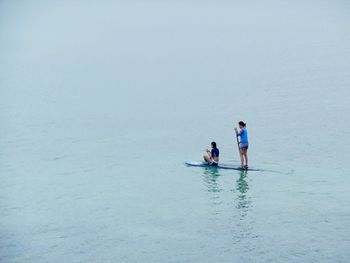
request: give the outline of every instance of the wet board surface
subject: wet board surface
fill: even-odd
[[[215,169],[227,169],[243,171],[245,170],[250,171],[261,171],[263,170],[252,168],[244,169],[240,166],[231,164],[224,163],[220,163],[216,166],[212,166],[205,162],[186,162],[184,163],[188,166],[199,167],[209,167]]]

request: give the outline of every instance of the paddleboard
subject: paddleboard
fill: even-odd
[[[231,164],[220,163],[216,166],[212,166],[205,162],[186,162],[184,163],[188,166],[201,167],[206,167],[222,169],[227,169],[243,171],[247,170],[250,171],[261,171],[260,169],[256,169],[252,168],[245,169],[240,166],[235,165]]]

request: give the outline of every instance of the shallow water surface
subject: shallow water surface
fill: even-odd
[[[62,1],[58,3],[37,0],[31,1],[0,1],[0,214],[0,262],[350,262],[350,228],[350,166],[348,161],[350,140],[350,73],[350,4],[346,1],[242,1]],[[247,121],[250,138],[250,165],[264,171],[248,172],[184,166],[185,161],[199,161],[212,140],[217,141],[223,163],[239,164],[233,129],[239,120]]]

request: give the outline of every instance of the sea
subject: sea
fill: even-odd
[[[126,1],[99,0],[26,1],[0,0],[0,262],[69,263],[88,262],[147,263],[336,262],[350,262],[350,3],[344,0],[250,0],[246,1],[232,0],[134,0]],[[249,135],[249,166],[262,171],[240,171],[186,166],[184,162],[201,161],[212,140],[218,144],[221,162],[236,165],[240,163],[234,130],[240,120],[246,122]]]

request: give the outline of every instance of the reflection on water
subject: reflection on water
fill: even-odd
[[[254,231],[255,220],[254,215],[252,212],[252,199],[249,193],[250,188],[247,171],[234,171],[230,172],[226,171],[221,171],[214,167],[205,167],[203,170],[202,178],[211,202],[210,216],[210,220],[224,225],[229,233],[235,248],[239,250],[242,253],[246,252],[249,253],[256,249],[253,240],[260,237]],[[230,219],[229,221],[221,220],[229,215]]]
[[[249,215],[250,208],[252,203],[251,198],[248,194],[249,186],[247,179],[247,171],[240,171],[239,177],[236,181],[235,188],[231,190],[233,193],[237,193],[237,195],[234,202],[235,206],[235,210],[234,223],[232,231],[233,239],[235,244],[240,244],[242,251],[250,251],[255,249],[251,244],[251,239],[257,237],[253,232],[254,219],[251,217]]]
[[[239,178],[237,179],[234,187],[231,191],[231,193],[234,193],[234,196],[231,196],[235,207],[239,210],[241,218],[246,216],[247,211],[248,211],[251,204],[251,200],[247,194],[249,189],[247,178],[247,171],[241,171],[239,174]],[[203,171],[203,175],[202,177],[208,191],[216,194],[211,196],[211,199],[219,199],[226,195],[225,190],[225,185],[220,185],[219,180],[221,176],[218,168],[212,167],[205,167]]]
[[[238,195],[233,197],[234,203],[236,208],[240,210],[242,218],[244,217],[251,204],[251,201],[247,194],[249,189],[249,186],[247,180],[247,171],[241,171],[235,185],[234,189],[231,190],[232,193],[238,193]],[[225,186],[220,185],[218,181],[221,175],[218,168],[213,167],[204,167],[203,170],[203,175],[202,177],[208,191],[216,194],[211,197],[214,199],[218,199],[221,195],[225,195],[223,194]]]
[[[251,201],[249,197],[247,195],[248,189],[249,191],[249,186],[247,180],[247,171],[242,171],[241,170],[240,175],[236,182],[236,190],[238,190],[237,203],[236,207],[239,209],[243,209],[246,212],[248,209],[251,203]]]
[[[219,176],[220,178],[220,174],[218,169],[214,167],[205,167],[204,170],[202,178],[207,188],[207,191],[211,193],[210,198],[212,201],[215,208],[214,209],[213,214],[216,215],[220,214],[222,211],[221,205],[223,203],[221,195],[222,195],[223,189],[218,182]]]
[[[214,167],[205,167],[204,170],[203,176],[203,180],[205,183],[207,187],[209,192],[220,192],[223,190],[220,186],[217,181],[220,174],[218,169]]]
[[[210,198],[213,202],[213,210],[215,217],[212,219],[218,219],[217,214],[227,213],[232,214],[232,221],[230,221],[229,226],[231,232],[235,243],[239,243],[243,246],[242,249],[251,249],[249,239],[254,237],[252,226],[254,225],[254,220],[249,212],[252,204],[251,197],[249,196],[248,171],[240,171],[238,179],[234,180],[234,186],[227,181],[228,178],[221,176],[219,169],[212,167],[204,167],[202,178],[208,192],[210,192]],[[235,179],[236,171],[232,174],[228,175]],[[226,186],[224,182],[228,182]]]

